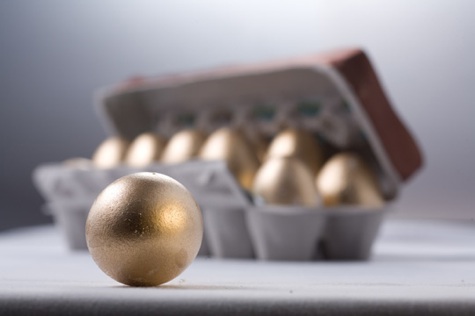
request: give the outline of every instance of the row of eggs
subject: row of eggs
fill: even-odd
[[[335,206],[344,204],[363,205],[369,207],[381,207],[384,201],[376,180],[376,176],[363,159],[355,153],[341,152],[324,161],[323,150],[314,135],[306,130],[295,128],[287,128],[276,135],[268,145],[258,134],[250,136],[238,129],[225,127],[217,130],[208,137],[201,131],[194,129],[183,130],[173,135],[169,141],[155,133],[144,133],[135,138],[131,143],[119,137],[112,137],[104,141],[96,150],[92,158],[94,165],[100,168],[112,168],[124,163],[134,167],[143,167],[153,162],[170,163],[180,163],[191,159],[222,160],[226,162],[229,169],[241,186],[269,204],[296,205],[311,207],[321,204],[328,206]]]

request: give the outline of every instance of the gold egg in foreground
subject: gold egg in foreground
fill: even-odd
[[[258,171],[254,180],[253,187],[253,193],[262,197],[268,204],[274,204],[312,206],[316,206],[318,202],[318,194],[316,189],[312,172],[298,159],[290,157],[280,157],[267,160]]]
[[[187,129],[179,132],[173,135],[165,149],[162,156],[161,161],[165,163],[178,163],[186,161],[195,157],[198,153],[200,149],[206,138],[204,133],[198,130],[194,129]]]
[[[129,145],[128,141],[120,137],[110,137],[101,143],[93,154],[92,159],[94,165],[99,168],[112,168],[117,166],[121,164],[124,159]]]
[[[384,200],[378,186],[376,178],[372,171],[364,162],[360,157],[352,153],[340,153],[330,158],[322,168],[316,179],[316,185],[323,201],[323,204],[327,206],[334,206],[344,204],[350,204],[361,205],[369,207],[380,207],[384,204]]]
[[[128,165],[136,167],[143,167],[148,165],[154,162],[159,160],[166,143],[166,140],[159,135],[154,133],[149,132],[141,134],[134,139],[127,152],[125,160]]]
[[[143,172],[129,175],[118,179],[103,190],[96,199],[89,213],[86,224],[86,235],[87,245],[94,261],[105,273],[117,281],[130,286],[155,286],[169,281],[176,277],[188,267],[197,255],[202,241],[203,233],[203,225],[201,212],[190,192],[177,181],[169,177],[158,173]]]

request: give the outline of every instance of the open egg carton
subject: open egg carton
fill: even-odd
[[[152,164],[143,169],[121,166],[110,169],[100,169],[90,166],[76,167],[59,163],[39,166],[34,172],[35,183],[47,202],[47,207],[66,234],[70,247],[74,249],[85,249],[84,227],[88,210],[98,193],[113,180],[130,173],[145,170],[167,174],[181,182],[190,190],[203,211],[205,234],[200,254],[223,258],[254,258],[266,260],[363,260],[368,258],[382,220],[390,203],[397,195],[403,183],[422,166],[421,155],[415,141],[394,112],[365,53],[358,49],[347,49],[334,52],[278,62],[223,68],[210,71],[154,78],[138,78],[98,91],[96,104],[99,116],[110,134],[132,140],[144,132],[155,132],[168,137],[183,129],[192,127],[210,133],[225,125],[239,127],[250,134],[257,133],[271,139],[285,126],[297,127],[309,131],[332,152],[349,151],[357,152],[371,167],[377,176],[378,185],[386,203],[378,209],[356,205],[304,207],[295,205],[271,205],[254,198],[240,187],[223,162],[194,160],[176,165]]]

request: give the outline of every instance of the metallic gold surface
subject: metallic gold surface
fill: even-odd
[[[122,138],[118,137],[110,137],[101,143],[93,154],[92,159],[94,165],[99,168],[112,168],[117,166],[121,164],[124,159],[129,145],[128,141]]]
[[[164,148],[166,144],[166,140],[159,135],[154,133],[148,132],[150,133],[144,133],[136,137],[132,143],[129,148],[126,155],[125,162],[129,165],[135,167],[143,167],[148,165],[154,162],[159,160]]]
[[[186,188],[175,180],[167,176],[156,173],[142,172],[123,177],[114,182],[101,192],[95,201],[88,216],[86,226],[86,234],[87,244],[92,257],[99,267],[108,275],[119,282],[133,286],[155,286],[169,281],[177,276],[189,266],[198,253],[202,241],[203,227],[201,211],[192,196]]]
[[[298,159],[291,157],[278,157],[268,159],[260,168],[256,175],[253,186],[253,192],[263,198],[267,203],[272,204],[298,205],[307,206],[315,206],[318,202],[318,194],[315,186],[314,177],[310,170]]]
[[[349,153],[341,153],[332,157],[323,167],[317,177],[316,181],[317,189],[323,201],[323,204],[327,206],[334,206],[342,204],[353,204],[362,205],[370,207],[380,207],[384,204],[384,200],[379,190],[375,175],[373,173],[360,157],[355,154]]]
[[[193,158],[197,156],[201,147],[205,141],[206,137],[204,133],[198,130],[194,129],[187,129],[179,132],[174,135],[170,140],[164,151],[162,156],[161,161],[165,163],[178,163],[186,161]]]
[[[223,160],[226,162],[229,169],[243,188],[250,190],[252,186],[253,180],[259,166],[259,162],[256,153],[243,134],[238,130],[230,128],[221,128],[210,135],[203,146],[200,151],[199,157],[206,160]]]
[[[266,159],[277,157],[294,157],[300,159],[311,171],[315,175],[319,170],[323,162],[323,151],[316,139],[310,132],[304,130],[292,128],[288,128],[276,135],[269,146]]]

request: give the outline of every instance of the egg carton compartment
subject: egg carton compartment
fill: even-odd
[[[248,227],[244,213],[245,207],[236,205],[231,207],[228,202],[224,205],[215,205],[207,207],[203,209],[207,244],[209,249],[210,255],[214,257],[221,258],[250,259],[255,257],[253,244],[249,234]]]
[[[93,201],[83,200],[76,201],[70,200],[55,200],[44,205],[44,209],[45,213],[52,216],[56,225],[61,232],[68,248],[72,250],[82,250],[87,249],[85,234],[85,227],[88,214]]]
[[[261,260],[283,260],[304,261],[321,259],[318,253],[318,248],[319,242],[326,224],[326,217],[324,213],[313,209],[295,206],[269,206],[253,207],[249,208],[245,214],[246,220],[249,228],[249,232],[254,245],[257,258]]]
[[[387,205],[381,209],[372,209],[361,207],[350,207],[348,206],[336,207],[325,212],[327,219],[325,227],[319,243],[319,252],[326,260],[366,260],[370,257],[372,246],[376,238],[381,224],[385,214],[388,212],[389,206]]]

